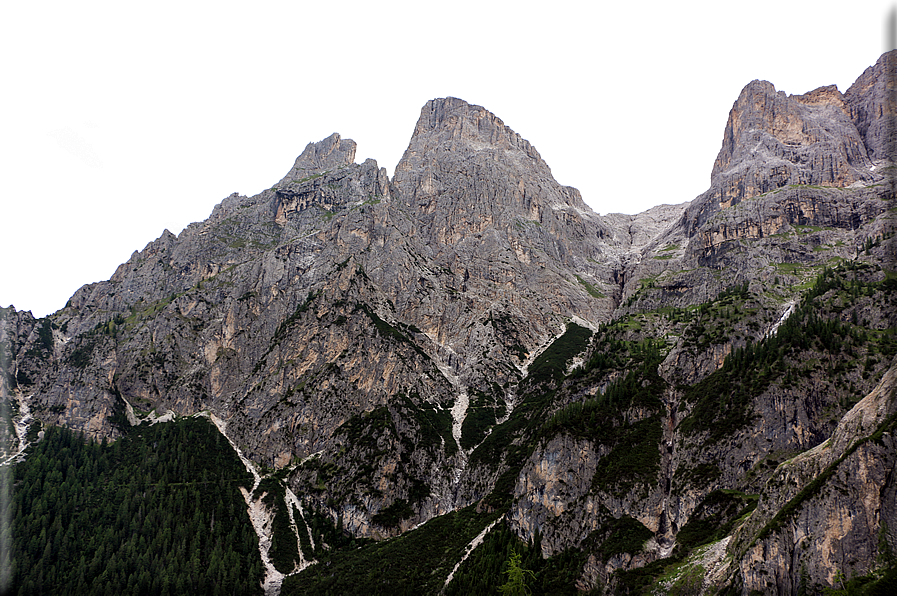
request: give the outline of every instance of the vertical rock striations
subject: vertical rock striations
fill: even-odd
[[[868,67],[847,91],[844,96],[850,112],[850,116],[865,144],[870,159],[880,168],[893,152],[897,136],[896,118],[893,95],[894,72],[897,68],[897,51],[891,51],[881,56],[874,66]]]

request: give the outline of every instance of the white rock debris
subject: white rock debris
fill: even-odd
[[[780,318],[769,330],[765,335],[766,338],[771,337],[775,335],[778,329],[791,315],[796,310],[797,300],[793,300],[788,303],[785,311]]]
[[[465,551],[463,556],[454,567],[448,576],[443,587],[443,591],[451,581],[455,573],[463,562],[469,557],[476,547],[480,545],[490,530],[500,521],[504,518],[504,514],[490,524],[483,530],[465,547]]]
[[[282,573],[275,568],[269,557],[273,534],[273,524],[275,512],[266,507],[263,500],[267,493],[255,494],[261,482],[262,478],[254,462],[247,458],[226,433],[227,423],[212,413],[204,412],[197,415],[207,415],[228,441],[246,468],[253,475],[254,481],[251,491],[240,486],[240,490],[247,505],[247,510],[254,529],[259,538],[259,547],[260,555],[265,571],[265,577],[263,581],[263,589],[266,596],[279,596],[284,577],[298,573],[316,561],[306,559],[298,535],[298,530],[293,511],[293,507],[297,508],[302,516],[304,514],[301,504],[295,494],[287,486],[285,492],[287,508],[291,528],[296,538],[301,562],[288,574]],[[314,544],[310,530],[308,530],[312,549]]]
[[[17,395],[17,400],[19,408],[19,419],[14,421],[14,428],[18,441],[17,448],[0,462],[0,465],[8,465],[18,461],[29,444],[27,440],[27,430],[33,419],[28,403],[27,398],[22,395]]]
[[[299,538],[299,532],[295,517],[294,508],[304,518],[304,512],[300,501],[293,491],[289,487],[285,487],[285,499],[287,506],[291,528],[296,536],[297,544],[297,548],[300,555],[300,563],[292,573],[297,573],[315,562],[314,560],[307,560],[303,551],[301,541]],[[314,549],[314,541],[310,530],[306,523],[306,529],[312,549]]]
[[[452,426],[452,434],[460,450],[461,427],[466,416],[469,403],[469,398],[466,391],[462,391],[457,396],[451,411],[453,421]]]

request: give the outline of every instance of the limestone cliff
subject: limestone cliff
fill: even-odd
[[[736,534],[732,550],[737,556],[737,581],[745,592],[756,590],[763,593],[795,594],[825,586],[839,586],[838,575],[846,579],[869,575],[885,567],[897,541],[891,523],[896,519],[894,469],[897,453],[893,434],[897,417],[897,368],[891,366],[877,387],[844,416],[828,440],[780,465],[762,491],[757,511]]]

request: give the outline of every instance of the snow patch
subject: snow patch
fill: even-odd
[[[132,426],[136,426],[140,424],[140,421],[137,416],[130,402],[122,396],[120,397],[125,404],[126,408],[126,416],[131,427]]]
[[[265,569],[265,577],[262,585],[265,596],[278,596],[280,592],[284,575],[275,568],[269,557],[269,552],[272,545],[272,530],[274,515],[263,503],[263,499],[268,493],[263,493],[254,499],[251,493],[241,486],[239,489],[248,507],[248,513],[254,529],[259,538],[259,549],[262,562]]]
[[[303,520],[305,520],[305,511],[302,507],[302,503],[293,491],[287,486],[287,505],[294,507],[299,510],[299,515],[301,515]],[[305,522],[305,531],[308,532],[308,541],[311,545],[311,549],[315,550],[315,540],[311,533],[311,528],[308,527],[308,522]],[[302,551],[302,545],[300,542],[299,547],[299,554],[302,555],[303,560],[305,559],[305,555]],[[301,568],[304,569],[316,561],[313,560],[308,562],[309,563]],[[294,521],[292,517],[293,513],[290,513],[290,522]],[[299,533],[297,529],[296,534],[297,540]]]
[[[163,415],[157,415],[156,411],[154,410],[148,414],[147,418],[152,426],[158,423],[170,422],[176,419],[176,415],[173,411],[169,410],[164,411]]]
[[[466,386],[462,385],[461,381],[442,360],[434,355],[433,360],[439,370],[455,389],[457,392],[456,398],[450,411],[452,416],[452,435],[458,447],[459,452],[463,454],[464,452],[460,445],[461,427],[466,416],[469,403],[469,399]],[[455,468],[455,478],[459,478],[461,468]],[[448,346],[440,346],[453,354],[455,352]],[[439,345],[433,337],[426,335],[434,344]]]
[[[598,326],[591,322],[576,315],[571,317],[571,322],[575,323],[583,327],[590,329],[593,333],[599,331]]]
[[[298,566],[290,575],[297,573],[316,562],[313,560],[306,560],[299,537],[299,533],[298,526],[295,519],[294,508],[297,510],[304,520],[304,512],[300,501],[293,491],[287,485],[285,488],[285,497],[291,529],[296,536],[297,543],[297,547],[300,557],[300,562]],[[312,549],[314,549],[314,541],[311,532],[306,522],[306,528]]]
[[[262,479],[254,463],[246,457],[233,441],[226,433],[227,423],[210,412],[204,412],[199,415],[204,415],[208,416],[218,429],[221,434],[226,438],[246,468],[254,477],[254,484],[251,492],[254,492],[258,487]]]
[[[300,501],[288,486],[285,486],[285,498],[291,529],[296,537],[300,563],[289,574],[283,574],[275,568],[269,557],[273,534],[273,521],[276,512],[267,508],[263,502],[266,492],[256,496],[255,493],[261,483],[262,477],[253,461],[246,457],[226,432],[227,422],[206,410],[196,416],[207,416],[230,444],[248,471],[253,475],[254,481],[252,489],[248,490],[242,486],[238,487],[247,505],[247,510],[254,529],[259,539],[259,552],[265,571],[265,577],[262,585],[265,596],[279,596],[284,578],[298,573],[316,561],[306,560],[299,538],[293,508],[297,508],[304,519],[304,512]],[[311,532],[306,523],[311,546],[315,548]],[[319,452],[308,457],[315,457]]]
[[[533,350],[528,356],[525,361],[517,366],[519,370],[524,376],[528,373],[528,369],[537,357],[543,353],[554,341],[562,336],[566,331],[566,326],[562,326],[560,332],[555,335],[550,335],[543,339],[538,347]]]

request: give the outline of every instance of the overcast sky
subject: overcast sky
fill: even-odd
[[[730,108],[741,90],[752,79],[766,79],[789,94],[801,94],[823,85],[837,84],[842,93],[884,50],[885,19],[894,2],[876,1],[615,3],[550,1],[354,2],[81,2],[6,2],[0,10],[0,49],[4,107],[0,113],[0,184],[2,188],[0,304],[44,316],[61,308],[80,285],[109,278],[117,266],[168,229],[177,235],[187,224],[207,218],[215,204],[234,191],[250,196],[278,182],[307,144],[337,132],[358,142],[357,162],[372,157],[392,175],[426,100],[452,95],[487,108],[536,146],[560,183],[576,187],[595,211],[637,213],[657,204],[689,201],[705,190]]]

